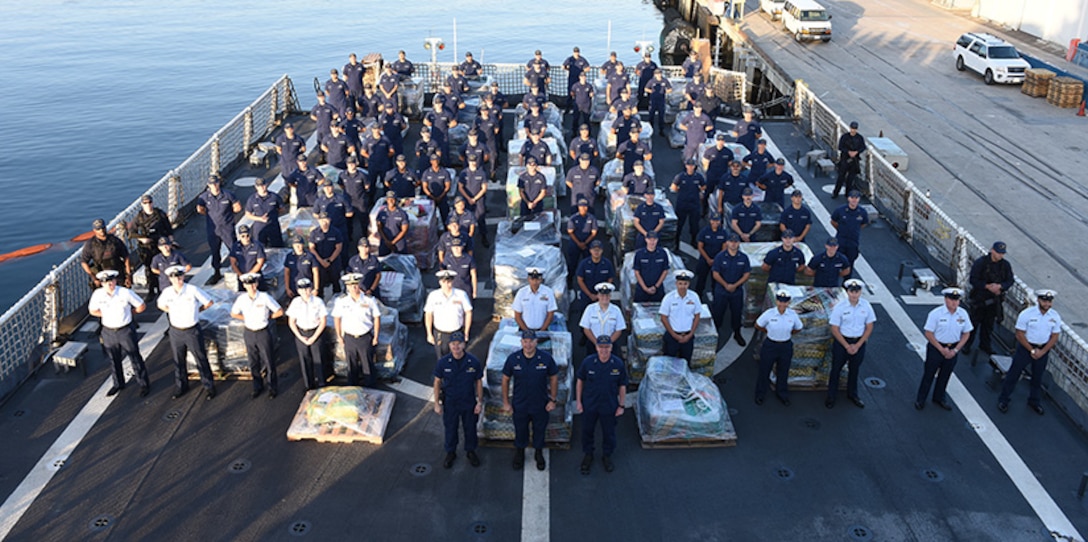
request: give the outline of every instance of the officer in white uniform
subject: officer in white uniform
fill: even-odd
[[[294,335],[302,373],[307,390],[322,387],[326,382],[324,371],[325,358],[322,337],[327,324],[328,311],[324,302],[314,294],[313,283],[309,278],[299,278],[296,283],[297,296],[293,298],[286,311],[289,327]]]
[[[1061,317],[1052,306],[1056,294],[1053,290],[1046,289],[1036,291],[1038,304],[1024,309],[1018,316],[1015,327],[1015,334],[1017,342],[1011,366],[1004,379],[997,407],[1002,413],[1007,412],[1009,399],[1022,372],[1030,363],[1032,377],[1030,381],[1031,388],[1028,404],[1038,415],[1043,415],[1045,411],[1041,404],[1042,394],[1042,381],[1045,374],[1048,355],[1059,339],[1062,323]]]
[[[147,308],[142,299],[129,289],[117,284],[120,273],[114,270],[106,270],[97,273],[95,277],[102,285],[91,296],[88,307],[90,315],[101,318],[100,338],[105,351],[112,362],[112,372],[113,384],[107,392],[107,396],[113,396],[125,387],[125,380],[122,367],[122,361],[127,354],[130,360],[140,387],[140,397],[146,397],[149,392],[149,383],[147,369],[138,347],[133,320],[133,313],[141,313]]]
[[[429,293],[424,308],[425,326],[427,333],[427,341],[434,346],[436,358],[440,358],[450,353],[449,344],[451,334],[461,330],[467,342],[472,320],[472,304],[467,292],[452,286],[457,273],[452,270],[442,270],[437,273],[439,280],[440,288]]]
[[[702,304],[697,294],[689,290],[689,286],[694,274],[686,270],[679,270],[674,273],[676,284],[676,290],[666,294],[661,303],[659,313],[663,325],[665,329],[663,353],[667,356],[683,358],[690,364],[692,359],[695,330],[699,323]]]
[[[356,273],[351,273],[341,277],[347,288],[347,293],[336,298],[332,312],[337,339],[342,343],[348,365],[348,386],[359,386],[360,372],[366,377],[365,385],[372,388],[376,382],[375,370],[372,364],[373,352],[379,340],[381,312],[378,303],[374,298],[363,293],[360,284],[363,275]]]
[[[618,306],[611,304],[610,294],[615,290],[615,286],[608,282],[602,282],[594,285],[594,290],[598,295],[598,302],[587,306],[582,315],[579,324],[587,340],[595,350],[596,337],[602,336],[608,336],[612,343],[616,343],[626,327],[625,321],[621,310]]]
[[[272,319],[279,318],[284,312],[281,306],[267,293],[257,290],[261,277],[260,273],[245,273],[238,278],[246,291],[238,296],[231,308],[231,317],[243,321],[245,329],[244,338],[253,385],[252,398],[257,398],[267,385],[269,399],[275,398],[278,392],[278,379],[275,364],[275,351],[270,327]]]
[[[871,304],[861,296],[864,283],[857,279],[848,279],[844,285],[849,301],[837,303],[833,308],[829,319],[832,337],[832,368],[829,376],[828,389],[825,405],[829,409],[834,408],[840,375],[844,364],[848,369],[848,379],[847,388],[848,398],[859,408],[864,408],[865,404],[858,395],[858,371],[864,359],[866,345],[873,329],[876,318]]]
[[[188,392],[187,354],[192,353],[196,361],[202,384],[206,391],[206,401],[215,397],[216,392],[199,323],[199,313],[211,307],[213,302],[204,291],[195,286],[184,283],[185,269],[181,266],[173,266],[166,269],[166,273],[171,281],[171,287],[162,292],[157,301],[158,308],[168,315],[171,328],[169,334],[175,365],[175,391],[171,398],[176,399]]]
[[[546,330],[552,322],[554,315],[558,307],[554,291],[548,286],[543,284],[543,270],[536,267],[527,268],[528,285],[518,291],[512,303],[515,319],[521,330],[531,330],[535,331]]]
[[[935,308],[928,314],[924,328],[927,344],[923,375],[914,405],[917,410],[924,409],[924,403],[936,374],[936,384],[933,388],[932,401],[945,410],[952,410],[951,405],[946,401],[945,390],[958,359],[958,354],[969,338],[973,327],[967,311],[960,306],[960,300],[963,295],[963,290],[952,287],[941,290],[944,297],[944,306]]]
[[[790,403],[788,388],[788,377],[793,354],[792,335],[801,331],[803,325],[797,313],[789,307],[791,296],[787,290],[780,290],[775,293],[776,305],[762,313],[755,322],[755,327],[758,331],[766,333],[766,337],[761,346],[755,393],[755,403],[761,406],[769,386],[769,377],[772,365],[776,367],[776,396],[787,407]]]

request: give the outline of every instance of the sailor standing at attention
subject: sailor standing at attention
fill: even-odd
[[[450,353],[438,359],[433,374],[433,396],[435,400],[434,412],[443,417],[445,436],[444,448],[446,453],[443,463],[445,469],[451,468],[456,457],[459,427],[463,430],[464,436],[466,456],[473,467],[479,467],[480,461],[475,451],[478,445],[476,426],[478,418],[483,408],[483,391],[482,387],[483,367],[480,361],[465,349],[465,338],[462,332],[453,332],[449,339]]]
[[[576,412],[582,413],[582,445],[584,457],[579,470],[584,475],[589,475],[593,460],[595,448],[595,427],[599,423],[602,430],[602,464],[607,472],[612,472],[615,468],[611,458],[617,443],[615,430],[619,417],[623,415],[628,377],[624,361],[612,353],[612,339],[608,336],[603,335],[596,338],[596,353],[584,359],[578,369],[576,385]]]
[[[307,390],[323,387],[326,381],[324,370],[324,346],[322,336],[327,324],[327,309],[322,299],[313,294],[313,282],[306,278],[299,278],[296,282],[297,296],[292,300],[286,311],[289,326],[294,336],[302,373]]]
[[[766,333],[766,337],[761,347],[755,394],[755,403],[761,406],[769,386],[769,378],[772,366],[776,366],[776,397],[786,406],[790,405],[788,386],[789,371],[793,355],[792,335],[801,331],[803,325],[797,313],[789,307],[791,296],[787,290],[780,290],[775,293],[776,306],[768,309],[757,318],[754,326],[758,331]]]
[[[133,320],[133,313],[141,313],[147,308],[142,299],[129,289],[117,285],[120,272],[113,270],[104,270],[95,276],[103,285],[92,294],[88,305],[89,315],[101,318],[101,328],[100,337],[104,348],[112,363],[113,386],[107,391],[107,396],[112,396],[125,387],[125,378],[122,367],[122,361],[125,356],[129,357],[140,387],[140,397],[146,397],[149,392],[149,382],[147,369],[138,347]]]
[[[1057,311],[1052,308],[1053,300],[1056,294],[1053,290],[1038,290],[1036,293],[1038,304],[1024,309],[1018,316],[1015,326],[1017,343],[1011,366],[1004,379],[998,402],[998,409],[1003,413],[1007,411],[1009,399],[1022,372],[1030,363],[1032,376],[1028,404],[1038,415],[1044,415],[1044,410],[1041,404],[1043,375],[1045,375],[1049,353],[1057,343],[1061,331],[1062,321]]]
[[[332,312],[337,339],[342,343],[348,364],[348,386],[359,386],[360,372],[365,378],[364,386],[373,387],[376,381],[373,359],[374,350],[379,341],[381,313],[378,303],[374,298],[363,293],[360,284],[362,276],[353,272],[344,276],[343,280],[347,288],[347,293],[336,298]]]
[[[690,364],[692,360],[695,328],[699,325],[702,304],[698,295],[688,289],[694,274],[686,270],[679,270],[675,272],[676,290],[668,293],[662,301],[659,311],[660,318],[665,329],[663,353],[667,356],[683,358]]]
[[[245,327],[244,338],[253,385],[252,398],[257,398],[267,385],[269,399],[275,398],[278,392],[278,381],[275,364],[275,352],[272,334],[270,328],[271,320],[281,317],[284,312],[281,306],[267,293],[258,291],[258,287],[261,277],[259,273],[246,273],[239,278],[245,289],[235,301],[231,309],[231,317],[242,321]]]
[[[195,286],[184,283],[185,269],[179,265],[167,269],[166,273],[171,281],[171,287],[162,292],[157,301],[158,308],[163,312],[167,313],[171,328],[169,334],[175,367],[175,391],[171,398],[176,399],[188,392],[187,354],[191,352],[196,361],[202,384],[206,390],[206,399],[210,400],[215,397],[216,392],[211,371],[198,321],[200,312],[211,307],[213,302],[204,291]]]
[[[924,332],[927,342],[923,374],[914,405],[917,410],[922,410],[936,374],[936,382],[932,394],[933,402],[945,410],[953,410],[946,398],[946,387],[958,359],[958,354],[970,336],[973,327],[967,312],[959,304],[964,292],[958,288],[952,287],[943,289],[944,306],[935,308],[928,314],[924,327]]]
[[[440,288],[429,293],[424,307],[425,325],[427,333],[427,342],[434,346],[436,358],[440,358],[450,352],[449,345],[450,338],[454,332],[461,332],[463,339],[467,341],[472,321],[472,303],[466,291],[452,287],[457,274],[454,270],[442,270],[437,273],[440,284]]]
[[[502,371],[501,394],[503,401],[503,411],[512,414],[515,431],[513,469],[520,470],[524,467],[525,449],[529,442],[529,431],[531,422],[536,468],[543,471],[546,467],[543,451],[545,444],[545,434],[550,414],[556,407],[558,390],[558,367],[551,354],[537,348],[537,334],[533,330],[521,331],[521,350],[512,353],[507,357]],[[512,402],[510,392],[510,382],[512,378],[514,383]]]
[[[222,263],[220,250],[222,246],[233,247],[235,243],[235,214],[242,211],[242,205],[232,193],[220,188],[221,179],[218,174],[213,174],[209,176],[206,190],[197,197],[196,206],[197,212],[206,216],[206,235],[210,250],[213,275],[206,283],[213,286],[223,278],[220,270]]]
[[[832,352],[832,366],[828,383],[828,391],[825,403],[826,408],[834,408],[841,370],[845,364],[848,368],[848,378],[847,391],[848,397],[858,408],[864,408],[865,404],[858,395],[858,372],[865,356],[865,347],[871,335],[876,317],[870,303],[860,296],[864,283],[857,279],[846,280],[844,287],[848,295],[848,301],[836,304],[832,310],[829,320],[833,337]]]
[[[536,267],[529,267],[527,271],[528,285],[521,288],[516,294],[511,306],[514,313],[515,320],[521,330],[547,330],[551,323],[558,308],[554,290],[550,287],[543,284],[543,270]]]

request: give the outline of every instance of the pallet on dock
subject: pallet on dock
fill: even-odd
[[[723,439],[708,439],[704,438],[696,439],[680,439],[654,442],[640,439],[640,444],[643,449],[677,449],[700,448],[712,448],[735,447],[737,442],[735,434],[731,438]]]
[[[1026,95],[1034,97],[1046,97],[1048,93],[1051,80],[1057,75],[1053,71],[1037,68],[1032,68],[1025,71],[1025,80],[1021,88],[1021,92]]]
[[[212,372],[213,380],[220,381],[234,380],[245,381],[252,380],[252,376],[249,370],[239,371],[231,371],[217,370],[213,369]],[[200,374],[197,372],[189,372],[187,376],[189,381],[200,380]]]
[[[395,393],[359,387],[345,386],[341,387],[328,387],[307,391],[286,433],[288,441],[312,440],[329,443],[366,442],[378,445],[382,444],[395,401]]]
[[[1084,90],[1084,84],[1081,80],[1070,77],[1060,76],[1053,79],[1050,83],[1047,95],[1047,102],[1061,108],[1071,108],[1079,106],[1083,100]]]

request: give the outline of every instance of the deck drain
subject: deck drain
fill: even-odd
[[[475,522],[469,526],[470,533],[479,536],[487,534],[489,529],[487,524],[483,522]]]
[[[27,412],[24,410],[17,410],[13,412],[13,417],[22,417]]]
[[[931,469],[926,469],[921,472],[921,475],[923,478],[932,482],[940,482],[944,480],[943,474],[938,470],[930,468]]]
[[[104,514],[96,517],[89,522],[88,527],[91,532],[99,532],[105,530],[113,523],[114,519],[111,515]]]
[[[169,411],[163,415],[161,419],[168,422],[176,420],[181,417],[181,410],[175,409]]]
[[[62,456],[53,459],[46,467],[48,470],[55,471],[59,471],[65,466],[67,457],[66,456]]]
[[[970,421],[970,420],[966,422],[966,427],[971,430],[977,433],[985,432],[987,428],[985,424],[975,421]]]
[[[815,431],[820,428],[820,421],[815,418],[805,418],[801,420],[801,425],[806,427]]]
[[[790,468],[786,467],[778,467],[775,472],[776,476],[781,479],[786,480],[791,480],[794,476],[794,472]]]
[[[239,474],[247,472],[251,468],[252,464],[249,460],[242,458],[235,460],[231,462],[227,469],[228,473],[233,474]]]
[[[873,539],[872,532],[867,527],[860,525],[852,525],[847,528],[846,535],[852,540],[860,542],[865,542]]]
[[[302,520],[298,520],[290,524],[288,528],[288,533],[293,536],[304,536],[308,534],[312,527],[310,522]]]
[[[876,377],[869,377],[864,380],[867,387],[874,389],[884,389],[886,386],[886,382],[880,378]]]
[[[409,468],[409,472],[413,475],[418,477],[422,477],[428,475],[431,471],[431,465],[428,463],[418,463],[413,465]]]

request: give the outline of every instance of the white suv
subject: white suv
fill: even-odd
[[[965,33],[957,40],[953,52],[956,68],[961,71],[968,68],[983,75],[986,84],[1003,83],[1021,84],[1024,80],[1026,70],[1030,68],[1030,64],[1021,58],[1014,46],[995,36],[984,33]]]

